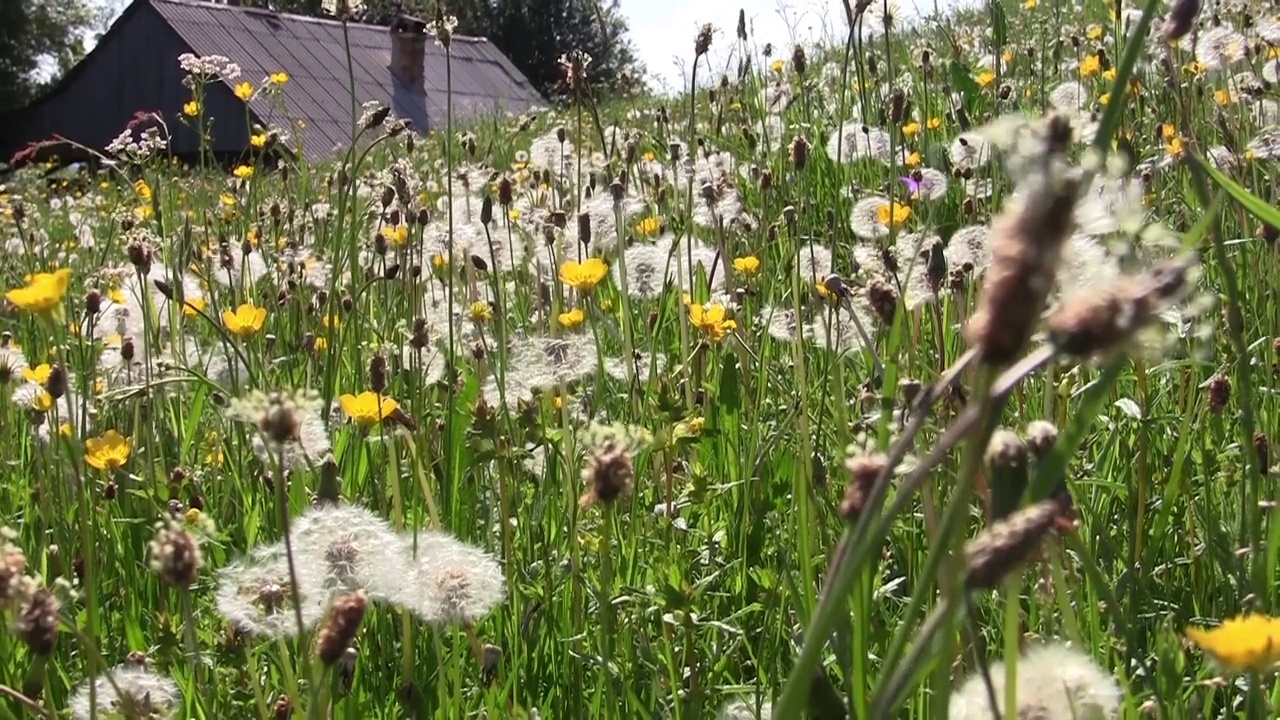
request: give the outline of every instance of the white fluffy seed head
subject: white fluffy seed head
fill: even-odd
[[[409,605],[423,620],[437,624],[473,624],[483,618],[506,598],[505,580],[501,566],[495,558],[483,549],[465,543],[444,533],[426,532],[417,536],[417,567],[413,585],[416,595]]]
[[[295,594],[292,587],[285,549],[283,543],[258,547],[246,557],[220,570],[215,600],[217,610],[235,629],[253,636],[269,640],[297,635],[299,630],[294,603],[301,603],[304,631],[313,628],[322,617],[325,609],[324,603],[312,597],[321,593],[318,588],[309,589],[304,585]]]
[[[1017,662],[1016,673],[1017,717],[1038,718],[1042,720],[1106,720],[1117,717],[1123,691],[1114,677],[1099,667],[1089,655],[1065,645],[1053,643],[1028,649]],[[952,695],[949,704],[949,720],[989,720],[993,715],[988,691],[981,673],[975,672]],[[991,679],[1001,716],[1009,716],[1004,709],[1006,665],[999,661],[990,668]]]
[[[299,583],[305,588],[317,588],[325,605],[334,595],[363,590],[373,599],[397,602],[404,589],[404,569],[408,552],[405,542],[386,521],[361,506],[325,504],[310,508],[295,520],[292,530],[292,544]]]
[[[176,718],[183,702],[177,683],[142,666],[126,664],[116,667],[90,681],[83,683],[70,700],[69,704],[74,720],[91,720],[90,684],[97,693],[97,718],[126,717],[159,718]]]

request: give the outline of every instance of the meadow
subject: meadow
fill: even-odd
[[[0,195],[0,447],[0,718],[1013,718],[1270,718],[1280,698],[1280,536],[1269,441],[1280,433],[1280,212],[1274,207],[1280,144],[1280,14],[1254,4],[1022,0],[898,26],[880,3],[845,5],[848,42],[831,47],[762,47],[742,28],[708,28],[688,40],[693,91],[676,98],[599,98],[581,54],[561,59],[570,96],[559,108],[416,133],[383,107],[366,103],[353,114],[352,149],[326,161],[296,153],[306,123],[287,117],[253,135],[251,152],[228,170],[169,158],[165,139],[177,122],[208,130],[200,98],[210,82],[268,95],[288,89],[286,74],[250,79],[223,58],[180,58],[194,92],[181,117],[139,116],[92,169],[25,168],[6,177]],[[704,62],[710,43],[736,46],[729,68]]]

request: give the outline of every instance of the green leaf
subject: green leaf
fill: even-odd
[[[1189,160],[1197,165],[1222,189],[1250,213],[1260,220],[1274,227],[1280,227],[1280,211],[1243,187],[1208,163],[1204,162],[1198,157],[1193,156]]]
[[[997,0],[992,2],[993,18],[993,40],[997,51],[1003,49],[1006,44],[1007,36],[1007,22],[1005,13],[1002,6],[1002,3]]]
[[[962,94],[966,106],[970,105],[978,96],[980,92],[980,87],[972,76],[970,68],[959,60],[953,59],[949,65],[950,80],[955,89]]]

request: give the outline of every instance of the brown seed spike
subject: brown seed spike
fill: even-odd
[[[1023,201],[1011,203],[993,223],[991,235],[991,261],[977,309],[966,328],[966,337],[971,344],[978,347],[981,361],[990,365],[1007,365],[1016,359],[1031,337],[1056,274],[1063,247],[1072,226],[1071,217],[1077,200],[1078,179],[1045,177],[1030,188]]]
[[[1045,500],[1013,513],[1004,519],[989,526],[965,547],[965,586],[969,589],[991,589],[997,587],[1003,579],[1026,561],[1052,527],[1061,510],[1058,501]]]
[[[633,469],[631,454],[624,448],[610,442],[602,446],[589,461],[582,473],[588,489],[580,499],[580,505],[585,508],[600,503],[611,503],[630,494]]]
[[[334,601],[327,621],[317,635],[317,654],[322,663],[327,666],[332,666],[342,659],[347,649],[355,638],[363,619],[368,604],[364,591],[358,590]]]

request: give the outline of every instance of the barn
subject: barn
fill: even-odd
[[[0,163],[20,154],[21,159],[83,160],[83,153],[61,144],[44,147],[37,153],[22,151],[56,136],[101,152],[139,113],[158,112],[171,132],[170,150],[180,158],[199,155],[199,133],[184,120],[183,107],[193,99],[177,59],[184,54],[224,57],[241,68],[240,77],[206,87],[203,116],[211,119],[211,150],[221,158],[239,157],[248,149],[254,126],[285,125],[310,160],[327,158],[350,145],[354,83],[356,106],[378,100],[421,132],[445,126],[449,78],[455,120],[524,111],[543,105],[543,99],[517,68],[487,39],[455,36],[451,45],[450,70],[447,74],[445,51],[430,37],[421,21],[402,17],[390,26],[343,24],[335,20],[283,14],[231,4],[185,0],[134,0],[84,59],[32,104],[0,117]],[[237,95],[235,86],[247,81],[256,89],[277,73],[287,73],[288,80],[273,93],[257,92],[246,100]]]

